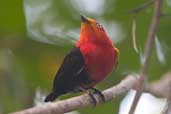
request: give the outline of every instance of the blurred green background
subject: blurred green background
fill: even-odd
[[[148,8],[137,15],[137,27],[136,32],[137,44],[139,52],[138,53],[133,49],[131,33],[132,25],[132,14],[127,13],[129,10],[148,1],[146,0],[132,0],[128,1],[122,0],[35,0],[0,0],[0,113],[6,113],[15,111],[30,107],[39,102],[43,93],[46,95],[51,89],[53,78],[63,59],[66,54],[71,48],[76,40],[79,36],[80,20],[80,14],[97,19],[104,27],[112,40],[119,49],[120,53],[119,64],[117,70],[114,72],[105,80],[101,84],[97,85],[98,88],[103,89],[107,88],[116,84],[125,77],[126,74],[133,73],[138,73],[140,69],[143,49],[154,8],[152,7]],[[171,17],[162,17],[157,30],[156,39],[152,56],[149,69],[149,77],[150,81],[159,79],[161,75],[170,70],[171,60]],[[102,114],[106,113],[111,114],[117,113],[119,108],[119,104],[123,96],[114,101],[93,107],[86,108],[78,110],[83,114]],[[171,0],[165,0],[163,6],[163,13],[171,13]],[[64,100],[72,95],[70,95],[59,97]],[[73,94],[73,96],[78,94]]]

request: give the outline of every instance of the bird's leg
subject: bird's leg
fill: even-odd
[[[101,92],[101,91],[97,89],[92,87],[93,88],[89,88],[94,91],[94,93],[98,94],[101,98],[104,103],[105,101],[105,97]]]
[[[84,92],[88,94],[92,99],[94,107],[95,105],[96,107],[97,102],[95,98],[91,92],[84,88],[80,87],[79,89]]]

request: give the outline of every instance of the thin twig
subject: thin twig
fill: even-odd
[[[162,0],[155,0],[155,8],[154,15],[152,19],[150,28],[148,33],[147,40],[145,45],[144,58],[144,64],[143,62],[140,76],[140,79],[137,91],[132,104],[131,108],[129,112],[129,114],[134,114],[136,107],[140,98],[142,94],[143,89],[147,79],[147,73],[148,69],[151,56],[153,44],[154,44],[154,40],[157,28],[157,24],[158,25],[161,14]]]
[[[146,74],[148,68],[151,55],[152,49],[154,43],[155,33],[156,35],[157,26],[159,22],[161,14],[162,0],[156,0],[155,5],[156,3],[156,8],[154,9],[156,9],[154,14],[150,28],[148,33],[147,42],[146,42],[144,55],[145,57],[145,61],[142,67],[142,71],[141,71],[142,73],[140,74]]]
[[[154,3],[155,0],[149,0],[149,1],[139,6],[135,7],[135,8],[128,11],[128,13],[138,13],[143,10],[147,8]]]
[[[171,14],[163,13],[160,15],[163,17],[169,17],[170,19],[171,15]]]
[[[132,39],[133,47],[136,52],[137,54],[138,52],[137,44],[136,41],[136,15],[133,15],[132,22]]]

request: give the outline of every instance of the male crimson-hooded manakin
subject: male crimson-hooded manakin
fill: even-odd
[[[53,101],[59,96],[68,93],[77,91],[81,91],[90,89],[95,90],[99,92],[98,90],[93,87],[97,84],[97,83],[101,81],[116,67],[118,60],[118,53],[119,53],[118,49],[114,46],[101,25],[95,20],[91,18],[87,18],[83,16],[81,16],[81,29],[80,36],[76,44],[66,56],[54,79],[53,86],[51,93],[45,98],[45,102],[52,101]]]

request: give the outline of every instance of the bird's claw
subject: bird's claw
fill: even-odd
[[[99,95],[101,98],[102,102],[105,102],[105,97],[102,93],[102,92],[95,88],[90,88],[95,91],[94,92],[94,93]]]
[[[88,93],[88,94],[91,98],[92,100],[93,106],[96,106],[97,102],[95,98],[92,93]]]

